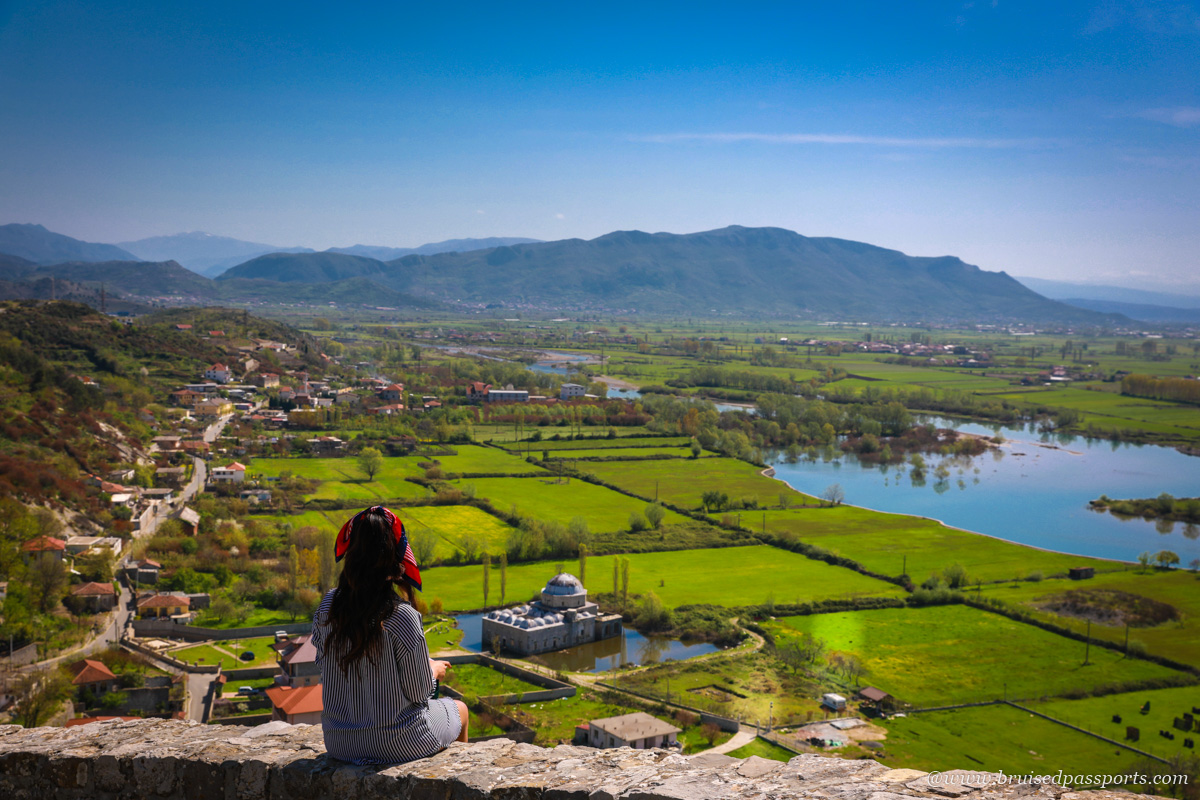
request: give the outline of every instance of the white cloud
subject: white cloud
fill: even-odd
[[[478,215],[485,215],[485,211],[481,209],[478,209],[474,212]]]
[[[851,134],[813,134],[807,133],[777,134],[742,132],[738,133],[681,133],[631,136],[629,140],[665,144],[692,141],[719,143],[753,142],[771,144],[859,145],[894,147],[933,148],[1018,148],[1051,146],[1062,142],[1055,140],[1032,138],[1017,139],[960,137],[894,137]]]
[[[1148,109],[1141,112],[1137,115],[1142,118],[1179,127],[1191,127],[1200,126],[1200,107],[1190,107],[1180,106],[1178,107],[1171,107]]]
[[[555,218],[560,220],[565,219],[565,215],[562,213],[557,213],[553,216],[555,216]]]

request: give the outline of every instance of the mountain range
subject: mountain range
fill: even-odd
[[[784,229],[734,227],[689,234],[618,231],[591,240],[573,239],[550,242],[520,242],[477,250],[407,255],[388,260],[335,251],[260,254],[227,269],[215,280],[194,273],[175,260],[143,262],[128,259],[91,263],[75,260],[50,266],[37,258],[0,260],[0,280],[29,282],[50,276],[160,302],[335,302],[403,308],[510,307],[552,311],[580,310],[671,315],[719,315],[895,321],[1026,321],[1097,325],[1128,324],[1122,316],[1079,308],[1045,298],[1002,272],[988,272],[952,256],[919,257],[851,240],[805,236]],[[214,247],[258,245],[188,233],[196,252],[215,253]]]
[[[120,243],[120,247],[142,260],[159,262],[172,260],[197,273],[209,277],[216,277],[232,267],[263,255],[277,253],[317,253],[314,249],[303,247],[286,247],[247,241],[200,232],[191,232],[167,236],[160,236]],[[383,261],[413,254],[428,254],[489,248],[511,244],[533,242],[537,240],[514,237],[495,237],[483,239],[455,239],[442,242],[425,244],[415,248],[402,248],[366,245],[361,244],[343,248],[330,248],[324,253],[363,256]]]
[[[37,264],[53,264],[71,261],[93,261],[138,260],[137,256],[115,245],[86,242],[52,232],[39,224],[13,224],[0,225],[0,253],[15,256]]]

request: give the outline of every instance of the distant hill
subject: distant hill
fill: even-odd
[[[418,297],[382,286],[366,277],[355,277],[329,283],[283,283],[271,280],[236,278],[218,280],[213,283],[214,298],[223,302],[305,303],[315,304],[336,303],[344,305],[364,305],[373,307],[430,309],[442,307],[442,303],[427,297]]]
[[[1066,298],[1061,301],[1076,307],[1104,313],[1122,314],[1132,319],[1149,323],[1200,324],[1200,308],[1187,308],[1080,298]]]
[[[201,232],[190,232],[166,236],[158,236],[118,244],[137,257],[149,261],[176,261],[186,268],[203,275],[214,277],[228,268],[263,254],[278,252],[315,252],[308,248],[288,247],[252,242]]]
[[[375,259],[339,253],[321,252],[297,254],[274,253],[261,256],[227,270],[216,279],[222,281],[239,278],[260,279],[283,282],[318,283],[334,282],[348,278],[377,275],[388,270],[384,263]]]
[[[363,256],[383,261],[393,260],[408,255],[432,255],[447,252],[467,252],[517,244],[535,243],[541,240],[517,237],[490,237],[476,239],[472,238],[454,239],[422,245],[415,248],[402,248],[362,245],[343,248],[330,248],[325,252],[332,252]]]
[[[1183,293],[1171,293],[1141,290],[1115,286],[1077,283],[1028,277],[1017,277],[1016,280],[1031,289],[1049,298],[1066,301],[1073,299],[1093,300],[1187,309],[1200,309],[1200,296]]]
[[[619,231],[588,241],[578,239],[508,246],[473,252],[407,256],[390,262],[382,279],[398,290],[465,302],[533,305],[548,308],[602,308],[666,314],[706,314],[718,313],[886,320],[934,319],[972,321],[1022,320],[1101,325],[1123,320],[1048,300],[1001,272],[986,272],[955,257],[918,257],[864,243],[830,238],[810,238],[784,229],[733,227],[685,235]]]
[[[33,280],[0,280],[0,300],[33,300],[81,303],[96,309],[103,307],[110,313],[127,312],[140,315],[152,311],[153,307],[147,303],[128,298],[118,292],[105,289],[103,299],[99,287],[83,284],[68,280],[48,277],[43,277]]]
[[[203,298],[211,294],[211,280],[185,269],[176,262],[109,261],[97,263],[73,262],[38,267],[20,276],[27,279],[34,279],[51,276],[81,283],[105,286],[126,295],[146,297],[179,296],[195,298]]]
[[[39,264],[52,264],[70,261],[95,262],[120,260],[137,261],[137,256],[111,244],[89,243],[50,231],[38,224],[14,224],[0,225],[0,253],[11,255]]]

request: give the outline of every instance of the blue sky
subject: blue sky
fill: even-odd
[[[1186,2],[650,3],[536,4],[74,3],[0,1],[0,222],[35,222],[79,238],[112,242],[197,229],[276,245],[343,246],[358,243],[404,246],[464,236],[592,237],[617,229],[688,232],[742,223],[861,240],[922,255],[954,254],[982,267],[1018,275],[1148,285],[1200,284],[1200,6]]]

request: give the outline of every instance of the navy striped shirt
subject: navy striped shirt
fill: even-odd
[[[434,684],[420,614],[410,605],[399,602],[383,622],[382,652],[376,651],[375,664],[366,655],[346,673],[337,664],[337,653],[324,651],[329,630],[328,612],[335,593],[335,589],[327,593],[315,615],[312,638],[322,670],[323,698],[322,724],[327,752],[333,757],[358,764],[382,764],[399,763],[429,756],[443,749],[443,743],[431,727],[429,700]]]

